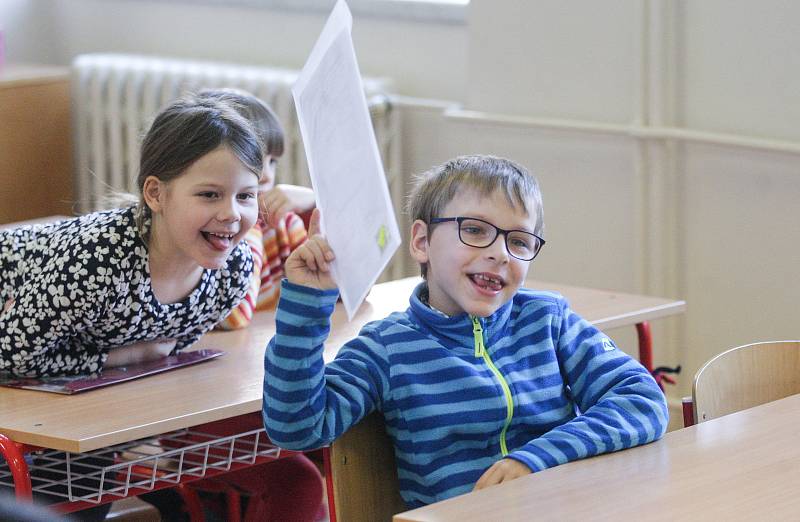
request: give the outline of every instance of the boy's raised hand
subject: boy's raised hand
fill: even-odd
[[[336,258],[327,241],[320,233],[320,209],[315,209],[312,214],[309,226],[307,241],[293,251],[285,263],[284,268],[287,279],[292,283],[324,290],[336,288],[336,284],[331,276],[329,263]]]

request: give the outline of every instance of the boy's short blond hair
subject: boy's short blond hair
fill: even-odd
[[[432,218],[441,217],[440,213],[461,189],[468,188],[476,190],[479,194],[489,196],[496,190],[502,190],[511,205],[522,209],[529,215],[534,214],[536,218],[534,233],[542,238],[544,228],[542,198],[538,182],[534,176],[525,168],[511,160],[489,155],[470,155],[456,157],[417,176],[406,203],[406,210],[412,221],[420,220],[429,225]],[[422,277],[426,277],[427,267],[424,263],[421,267]]]

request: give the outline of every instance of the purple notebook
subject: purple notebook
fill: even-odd
[[[204,349],[187,352],[183,352],[157,360],[134,365],[116,367],[107,369],[99,374],[87,376],[65,376],[30,378],[19,377],[0,374],[0,386],[42,391],[64,394],[74,394],[171,370],[209,360],[224,355],[223,351]]]

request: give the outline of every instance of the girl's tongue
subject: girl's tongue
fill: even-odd
[[[223,236],[208,232],[203,232],[203,235],[207,242],[211,244],[214,249],[221,251],[227,250],[231,244],[231,238],[227,236]]]

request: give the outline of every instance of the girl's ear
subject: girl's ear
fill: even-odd
[[[420,264],[429,262],[428,250],[429,248],[429,235],[428,226],[423,220],[415,220],[411,228],[411,234],[409,246],[411,257]]]
[[[160,180],[154,176],[148,176],[145,180],[143,185],[142,192],[144,201],[153,213],[158,213],[163,207],[165,192],[165,184]]]

